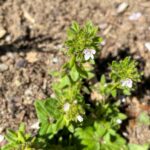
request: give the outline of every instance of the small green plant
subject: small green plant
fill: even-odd
[[[108,76],[102,75],[99,83],[93,84],[90,80],[94,75],[93,71],[95,62],[94,59],[99,53],[100,45],[102,41],[101,37],[97,36],[97,29],[91,22],[87,22],[82,28],[78,23],[74,22],[70,28],[69,28],[67,33],[68,37],[65,43],[66,49],[65,53],[69,60],[63,65],[61,71],[51,73],[55,79],[55,83],[52,84],[53,96],[44,100],[36,100],[35,107],[39,121],[39,129],[37,132],[36,136],[28,136],[22,129],[16,132],[13,131],[5,136],[9,143],[1,149],[3,150],[24,149],[58,150],[83,150],[81,149],[90,150],[134,150],[135,145],[128,145],[127,141],[119,133],[122,122],[128,117],[120,111],[120,103],[118,100],[118,96],[122,95],[130,95],[136,87],[136,83],[140,81],[140,75],[137,69],[137,62],[128,57],[118,62],[114,60],[110,66],[111,70]],[[90,94],[96,91],[99,96],[98,101],[91,101]],[[146,148],[142,150],[148,150],[147,146]]]
[[[25,128],[24,124],[21,124],[18,131],[15,132],[15,131],[9,129],[8,131],[7,129],[7,133],[5,137],[6,139],[9,143],[3,147],[3,150],[9,150],[11,149],[14,150],[12,149],[16,150],[14,149],[20,150],[18,149],[23,150],[31,150],[32,146],[32,145],[34,142],[34,138],[32,138],[30,134],[26,134],[25,132]]]

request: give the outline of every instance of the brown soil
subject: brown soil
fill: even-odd
[[[89,19],[96,25],[98,26],[100,30],[99,34],[103,37],[105,42],[103,44],[99,64],[104,64],[100,74],[105,70],[107,63],[115,59],[121,58],[130,55],[140,63],[139,70],[144,70],[144,75],[141,83],[139,84],[138,89],[134,94],[139,103],[145,103],[149,108],[150,98],[150,51],[145,47],[145,43],[150,42],[150,1],[146,0],[126,1],[128,3],[128,7],[120,13],[117,12],[119,6],[123,0],[49,0],[45,1],[41,0],[0,0],[0,64],[3,64],[0,70],[0,134],[5,131],[7,127],[16,129],[22,120],[26,123],[29,131],[31,125],[37,121],[33,104],[36,99],[43,99],[51,95],[51,77],[48,73],[54,69],[59,69],[65,59],[60,50],[63,46],[63,42],[66,36],[66,30],[73,20],[77,21],[81,24]],[[140,142],[139,138],[129,132],[129,140],[135,143],[144,143],[149,137],[143,135]],[[129,16],[135,12],[141,12],[141,17],[136,20],[129,20]],[[150,132],[148,127],[144,133]],[[141,127],[138,132],[142,132]]]

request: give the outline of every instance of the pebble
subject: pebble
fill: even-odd
[[[3,38],[6,34],[6,30],[4,28],[0,27],[0,38]]]
[[[16,66],[17,68],[21,68],[25,67],[27,63],[26,60],[22,59],[21,59],[16,62]]]
[[[20,52],[19,55],[19,56],[24,57],[25,57],[25,53],[24,52]]]
[[[4,136],[0,134],[0,143],[4,140]]]
[[[124,135],[122,136],[128,137],[128,133],[126,132],[121,133]]]
[[[31,89],[30,88],[24,91],[26,92],[24,94],[28,96],[32,95],[33,94]]]
[[[8,70],[8,66],[5,64],[0,64],[0,72],[4,72],[4,71]]]
[[[129,20],[134,21],[138,20],[142,15],[140,12],[136,12],[134,13],[129,16]]]
[[[129,6],[128,3],[124,2],[120,4],[117,9],[117,13],[119,13],[119,14],[124,12],[128,7]]]
[[[7,52],[7,54],[6,54],[8,58],[13,59],[15,59],[15,57],[13,53],[11,52]]]
[[[150,53],[150,42],[146,42],[145,45],[145,46]]]
[[[3,55],[2,57],[1,55],[1,60],[2,62],[6,62],[8,59],[9,58],[5,55]]]
[[[40,124],[38,120],[37,122],[36,122],[33,124],[31,126],[32,129],[37,129],[38,130],[40,128],[39,125]]]
[[[37,52],[33,51],[29,52],[26,54],[26,60],[31,63],[33,63],[37,61],[38,61]]]
[[[12,38],[9,34],[8,36],[6,36],[5,40],[6,42],[10,42]]]
[[[58,58],[54,57],[56,58],[53,58],[52,62],[55,63],[59,62],[58,61]]]
[[[103,30],[107,28],[108,24],[106,23],[101,23],[99,26],[99,28]]]

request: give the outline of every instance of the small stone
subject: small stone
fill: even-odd
[[[20,81],[16,79],[14,82],[15,86],[18,87],[22,84],[21,83]]]
[[[129,16],[129,20],[134,21],[138,20],[142,15],[140,12],[136,12],[134,13]]]
[[[122,133],[124,137],[128,137],[128,133],[126,132],[124,132]]]
[[[25,53],[24,52],[20,52],[19,55],[19,56],[24,57],[25,57]]]
[[[7,52],[7,54],[6,54],[8,58],[13,59],[15,59],[15,57],[13,53],[11,52]]]
[[[106,27],[109,25],[106,23],[101,23],[99,26],[99,28],[103,30],[107,28]]]
[[[0,134],[0,143],[4,140],[4,136]]]
[[[4,127],[0,127],[0,132],[1,134],[4,129]],[[2,112],[1,114],[3,114]]]
[[[6,34],[6,30],[4,28],[0,27],[0,38],[3,38]]]
[[[53,63],[57,63],[58,62],[58,58],[54,57],[56,58],[53,58],[52,62],[53,60]]]
[[[5,40],[6,42],[10,42],[12,38],[9,34],[8,36],[6,36]]]
[[[27,89],[27,91],[26,89],[24,94],[28,96],[32,96],[32,92],[31,89]]]
[[[124,2],[120,4],[117,9],[117,13],[123,13],[128,7],[129,6],[128,3]]]
[[[8,70],[8,66],[5,64],[0,64],[0,72],[4,72],[4,71]]]
[[[37,52],[33,51],[32,52],[28,52],[26,55],[26,60],[31,63],[33,63],[37,61],[38,61]]]
[[[38,121],[36,122],[30,126],[32,127],[30,128],[38,130],[40,128],[39,125],[40,123]]]
[[[21,68],[25,67],[27,63],[26,60],[22,59],[21,59],[16,62],[16,66],[17,68]]]
[[[6,62],[8,59],[9,58],[5,55],[3,55],[2,57],[1,55],[1,60],[2,62]]]
[[[150,42],[146,42],[148,43],[145,43],[145,46],[150,53]]]

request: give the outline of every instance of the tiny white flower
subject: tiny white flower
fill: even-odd
[[[121,119],[117,119],[116,121],[119,125],[120,123],[121,125],[122,121]]]
[[[65,103],[63,107],[64,111],[67,112],[69,110],[70,106],[70,104],[69,103]]]
[[[104,39],[101,43],[102,46],[105,46],[106,45],[106,41]]]
[[[81,122],[83,121],[83,117],[80,115],[78,115],[77,118],[78,121]]]
[[[124,87],[132,88],[133,82],[131,79],[127,78],[127,79],[121,81],[121,85]]]
[[[32,127],[30,128],[35,129],[39,129],[40,128],[39,125],[39,121],[38,121],[30,126]]]
[[[0,134],[0,143],[4,140],[4,136]]]
[[[75,104],[77,104],[77,100],[76,100],[72,102]]]
[[[123,104],[124,103],[126,102],[126,98],[124,96],[120,96],[120,100]]]
[[[83,51],[85,60],[89,60],[90,58],[93,59],[94,59],[94,54],[96,54],[96,51],[93,49],[86,49]]]

